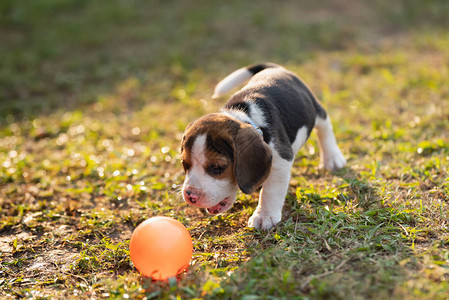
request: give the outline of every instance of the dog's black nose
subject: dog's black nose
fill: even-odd
[[[187,200],[193,204],[197,203],[196,202],[196,196],[195,198],[192,194],[194,193],[192,191],[188,190],[186,191],[185,192]]]
[[[199,198],[199,194],[195,191],[191,189],[185,189],[184,192],[184,196],[187,201],[193,204],[195,204]]]

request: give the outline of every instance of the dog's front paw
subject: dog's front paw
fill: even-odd
[[[330,170],[336,170],[340,169],[344,167],[346,163],[346,160],[343,155],[340,149],[339,149],[337,145],[330,153],[325,153],[322,158],[322,164],[325,169]]]
[[[258,211],[256,211],[250,218],[248,222],[248,226],[263,230],[268,230],[272,228],[281,221],[281,213],[277,214],[269,213],[271,214],[264,214]]]

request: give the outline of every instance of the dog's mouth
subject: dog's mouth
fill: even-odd
[[[227,210],[232,206],[233,202],[228,196],[227,198],[226,198],[218,203],[217,205],[207,208],[207,211],[211,214],[215,215],[223,212]]]

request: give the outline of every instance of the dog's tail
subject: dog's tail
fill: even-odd
[[[273,63],[261,63],[241,68],[233,72],[226,77],[217,84],[214,91],[213,98],[217,98],[225,94],[234,88],[240,85],[249,79],[257,73],[263,70],[269,68],[278,67],[280,66]]]

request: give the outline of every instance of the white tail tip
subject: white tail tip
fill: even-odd
[[[242,68],[235,71],[226,77],[217,84],[214,91],[212,98],[217,98],[222,96],[233,89],[234,88],[240,85],[251,78],[254,74],[251,72],[246,68]]]

